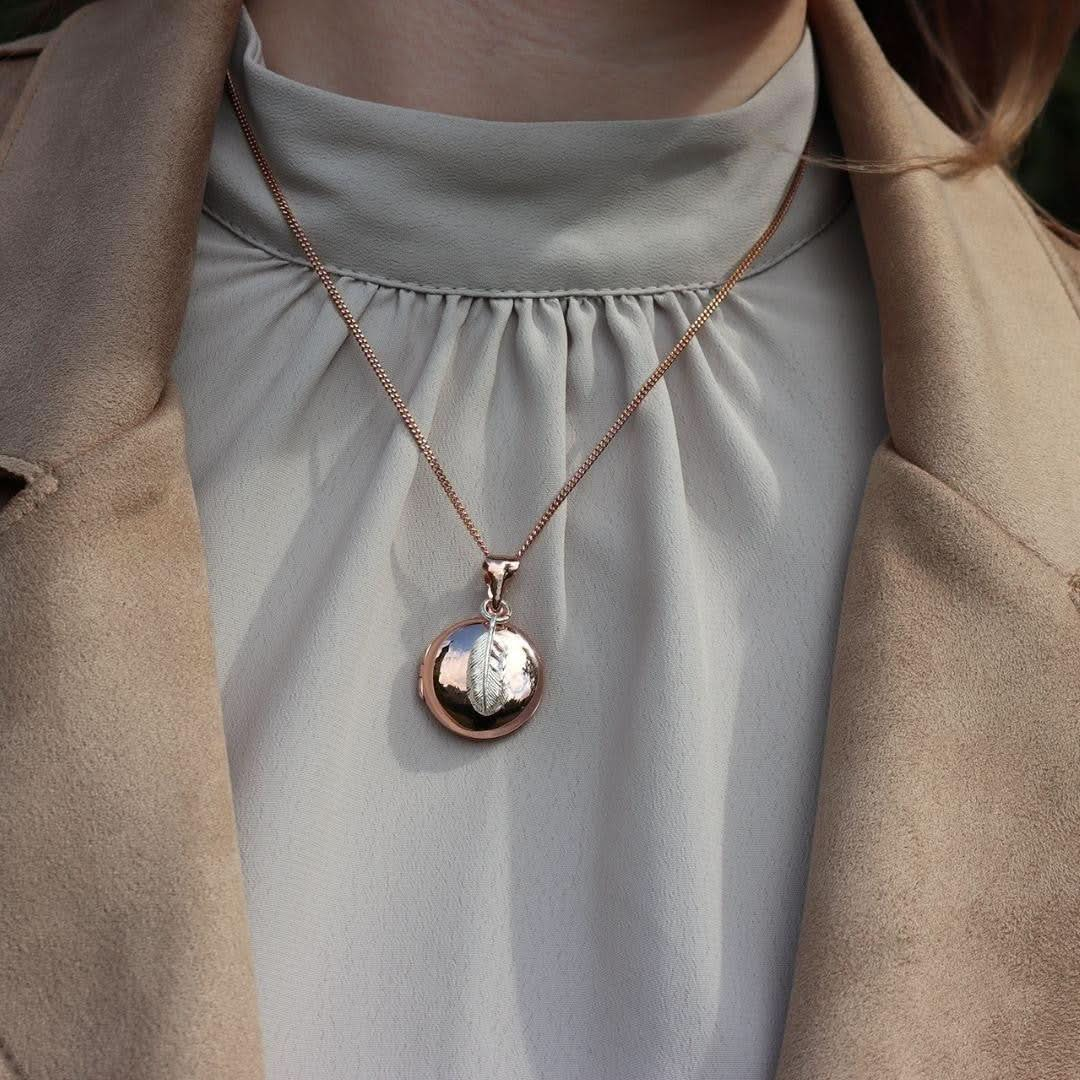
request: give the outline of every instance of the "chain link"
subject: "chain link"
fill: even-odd
[[[468,532],[486,558],[492,557],[492,553],[402,396],[384,368],[296,218],[259,144],[243,106],[231,75],[226,72],[226,90],[240,126],[259,169],[289,229],[383,388]],[[512,558],[520,560],[553,516],[621,429],[750,267],[775,233],[792,203],[806,168],[806,161],[800,158],[778,209],[765,229],[666,356],[640,387],[602,437],[555,495]]]

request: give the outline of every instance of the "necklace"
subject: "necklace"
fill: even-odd
[[[449,626],[431,642],[420,661],[419,695],[438,723],[454,733],[475,741],[501,737],[521,727],[535,712],[542,698],[544,671],[536,646],[526,633],[510,623],[511,611],[505,598],[506,587],[541,531],[588,471],[769,242],[790,207],[805,170],[805,159],[799,159],[784,195],[771,221],[662,361],[647,378],[601,438],[552,499],[513,555],[493,554],[416,421],[349,309],[292,211],[262,151],[230,74],[226,73],[226,90],[242,131],[260,171],[288,227],[452,505],[483,556],[482,570],[487,592],[479,614]]]

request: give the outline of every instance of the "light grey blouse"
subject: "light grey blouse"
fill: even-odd
[[[841,172],[812,167],[780,232],[529,550],[509,595],[516,621],[537,641],[546,665],[546,697],[534,719],[506,739],[469,743],[436,726],[416,695],[418,657],[441,628],[474,614],[482,595],[480,556],[286,229],[223,98],[213,144],[189,307],[174,370],[186,404],[190,461],[207,556],[220,679],[270,1080],[647,1080],[770,1077],[785,1012],[802,899],[844,565],[871,452],[885,434],[875,302],[850,190]],[[231,63],[264,147],[298,216],[495,550],[515,548],[560,485],[772,216],[811,125],[823,149],[834,139],[819,93],[811,36],[750,102],[719,114],[643,120],[497,122],[334,96],[269,72],[245,10]]]

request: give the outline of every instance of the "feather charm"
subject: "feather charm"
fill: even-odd
[[[496,621],[492,618],[485,633],[476,640],[469,653],[467,673],[467,695],[470,703],[477,713],[485,717],[493,715],[506,703],[508,695],[505,677],[507,651],[497,632],[498,628]]]

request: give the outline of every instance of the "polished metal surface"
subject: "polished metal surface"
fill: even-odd
[[[453,625],[436,637],[427,650],[421,663],[419,685],[420,695],[436,720],[450,731],[467,738],[480,740],[496,738],[514,732],[531,717],[540,703],[543,680],[542,665],[534,645],[524,633],[506,622],[472,618]],[[482,663],[487,666],[489,656],[494,658],[487,670],[489,683],[478,691],[476,670]]]
[[[510,611],[504,604],[503,595],[504,589],[520,566],[520,560],[515,557],[499,556],[487,556],[483,561],[483,571],[488,594],[487,610],[493,612]]]

